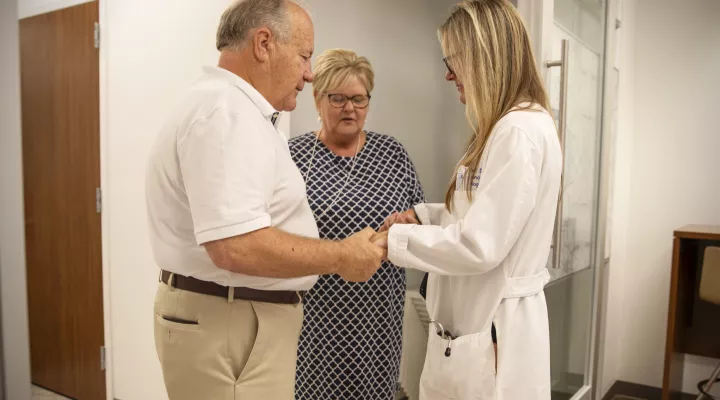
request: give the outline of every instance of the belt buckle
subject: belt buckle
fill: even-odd
[[[302,304],[303,302],[303,292],[301,291],[295,291],[295,293],[298,299],[298,301],[295,305],[296,308]]]

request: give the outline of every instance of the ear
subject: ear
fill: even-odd
[[[274,49],[273,37],[272,33],[269,29],[265,27],[261,27],[254,32],[252,38],[253,52],[256,58],[261,62],[268,62],[270,58],[270,54]]]
[[[322,98],[318,97],[318,92],[315,90],[313,90],[313,98],[315,101],[316,107],[319,111],[320,107],[320,103],[321,99]]]

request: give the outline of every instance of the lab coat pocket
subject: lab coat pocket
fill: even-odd
[[[452,341],[450,355],[446,357],[446,351],[448,347],[448,340],[440,338],[431,326],[426,357],[420,384],[420,400],[495,400],[495,358],[490,329],[478,333],[462,336]]]

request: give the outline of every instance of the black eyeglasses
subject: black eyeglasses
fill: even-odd
[[[448,62],[448,57],[444,57],[443,60],[448,70],[451,75],[455,75],[455,73],[451,67],[450,66]]]
[[[354,107],[362,109],[368,107],[371,96],[369,95],[357,95],[350,97],[346,96],[343,94],[334,94],[326,93],[329,100],[330,105],[336,108],[344,108],[348,101],[351,101]]]

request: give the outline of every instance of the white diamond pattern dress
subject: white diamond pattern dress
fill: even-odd
[[[308,293],[304,301],[304,323],[299,343],[295,395],[297,400],[393,400],[396,392],[402,343],[402,327],[405,293],[405,270],[386,262],[367,283],[350,283],[336,275],[321,276],[318,282]],[[308,200],[316,219],[321,239],[341,240],[369,226],[377,230],[391,213],[408,209],[416,204],[424,202],[424,195],[413,165],[402,145],[392,137],[368,131],[365,143],[357,155],[352,173],[343,191],[337,196],[352,168],[353,158],[334,155],[312,132],[292,139],[289,144],[293,159],[306,180]],[[312,171],[308,174],[312,155]]]

